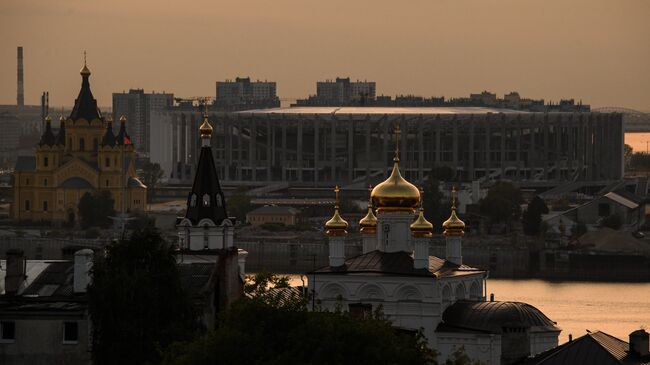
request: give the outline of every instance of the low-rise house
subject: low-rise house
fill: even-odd
[[[520,365],[558,365],[562,364],[585,365],[645,365],[650,364],[649,334],[644,330],[637,330],[629,334],[629,343],[601,331],[590,333],[533,357],[519,362]]]
[[[604,220],[609,217],[616,216],[620,219],[621,226],[621,230],[630,231],[637,231],[645,222],[645,208],[646,204],[644,200],[637,196],[624,190],[618,190],[609,192],[590,201],[581,205],[560,213],[552,213],[546,216],[544,220],[545,224],[551,232],[570,235],[574,226],[581,223],[586,225],[590,229],[594,229],[601,226]]]
[[[276,224],[282,224],[287,226],[296,224],[297,222],[300,211],[292,207],[280,206],[271,206],[267,205],[256,209],[246,214],[246,221],[254,226],[258,226],[269,223]]]

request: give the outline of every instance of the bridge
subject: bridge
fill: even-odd
[[[641,112],[633,109],[618,107],[602,107],[598,108],[592,108],[592,112],[619,113],[623,114],[623,118],[625,125],[625,132],[650,132],[650,113]]]

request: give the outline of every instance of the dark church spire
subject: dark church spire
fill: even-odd
[[[60,126],[59,131],[56,138],[56,144],[59,145],[65,145],[66,134],[65,133],[65,118],[61,114],[60,121]]]
[[[46,122],[46,128],[39,142],[39,146],[47,145],[48,146],[52,146],[55,144],[56,140],[51,128],[51,119],[48,115],[45,120]]]
[[[89,80],[91,73],[86,63],[86,56],[84,51],[84,65],[80,72],[82,79],[82,85],[69,119],[75,121],[82,118],[90,122],[92,119],[101,119],[101,114],[97,106],[97,102],[94,98],[90,89]]]
[[[111,116],[109,113],[108,117],[106,130],[104,135],[102,138],[102,146],[114,146],[116,143],[116,138],[113,132],[113,121]]]
[[[191,192],[188,197],[186,215],[185,217],[195,224],[206,218],[210,219],[217,225],[221,224],[223,220],[228,218],[225,199],[220,184],[210,145],[210,141],[213,129],[208,120],[207,106],[203,122],[200,127],[202,145],[194,181]]]

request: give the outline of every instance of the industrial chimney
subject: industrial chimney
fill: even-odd
[[[24,91],[23,68],[23,47],[19,46],[17,49],[17,106],[20,107],[24,106]]]

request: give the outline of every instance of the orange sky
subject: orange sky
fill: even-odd
[[[420,0],[391,1],[381,0],[249,0],[227,1],[193,0],[178,1],[130,0],[0,0],[0,104],[16,103],[16,45],[25,47],[25,81],[26,103],[38,103],[41,91],[49,90],[51,105],[71,105],[78,90],[83,49],[87,50],[93,89],[100,105],[111,105],[111,92],[138,87],[158,91],[167,90],[183,96],[215,95],[214,81],[241,75],[277,81],[280,98],[293,98],[315,93],[315,80],[345,76],[376,81],[378,94],[412,93],[427,96],[462,96],[487,89],[500,94],[516,89],[524,96],[554,100],[564,97],[574,97],[596,106],[622,106],[650,111],[650,0]]]

